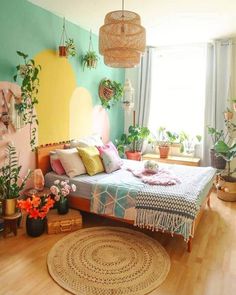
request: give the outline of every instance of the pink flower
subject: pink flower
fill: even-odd
[[[61,192],[63,196],[66,196],[71,192],[67,189],[63,188],[62,187]]]
[[[76,185],[72,184],[71,187],[72,191],[75,192],[76,190]]]
[[[54,198],[55,201],[59,201],[60,200],[60,196],[58,195],[57,194]]]
[[[50,190],[52,194],[56,195],[60,192],[59,191],[58,187],[57,187],[53,185],[53,186],[50,187]]]

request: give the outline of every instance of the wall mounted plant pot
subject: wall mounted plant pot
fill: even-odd
[[[168,158],[170,147],[168,146],[159,146],[160,159],[161,158]]]
[[[69,203],[67,198],[63,198],[65,199],[59,201],[57,205],[57,210],[58,214],[63,215],[68,213],[69,209]]]
[[[67,47],[65,46],[59,46],[59,56],[62,57],[67,57]]]
[[[102,85],[101,83],[99,86],[99,96],[105,100],[107,100],[107,101],[111,99],[114,94],[114,93],[113,89],[111,89]]]
[[[224,112],[224,116],[225,120],[231,120],[233,117],[233,112]]]
[[[42,219],[38,218],[37,219],[31,218],[28,216],[27,215],[26,224],[26,231],[29,236],[33,237],[37,237],[43,234],[44,230],[45,230],[46,218]]]
[[[140,161],[141,161],[141,154],[142,156],[141,152],[137,152],[127,151],[125,152],[127,159],[133,160]]]
[[[213,149],[210,150],[211,166],[217,169],[225,169],[226,165],[226,160],[223,158],[219,156],[217,158],[215,150]]]
[[[12,198],[14,199],[3,199],[2,202],[2,213],[5,217],[6,216],[14,215],[16,211],[16,198]]]

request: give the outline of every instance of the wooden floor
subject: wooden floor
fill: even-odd
[[[171,269],[165,282],[156,290],[149,294],[154,295],[236,295],[236,203],[229,203],[218,200],[214,193],[212,195],[212,209],[206,208],[201,221],[195,235],[192,252],[189,254],[186,250],[186,246],[182,239],[177,237],[173,238],[162,234],[150,232],[145,230],[145,232],[156,239],[165,247],[171,258]],[[17,237],[10,236],[7,238],[0,237],[0,295],[16,295],[20,294],[25,295],[29,294],[33,295],[44,294],[56,295],[69,294],[55,283],[48,274],[46,263],[46,257],[49,250],[55,242],[62,238],[66,234],[52,235],[45,234],[37,238],[30,238],[20,229]],[[122,226],[133,227],[128,225],[88,214],[84,214],[84,226],[87,227],[103,225]]]

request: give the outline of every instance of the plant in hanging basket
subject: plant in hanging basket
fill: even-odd
[[[89,50],[82,58],[83,71],[85,68],[86,67],[90,69],[95,68],[96,68],[97,64],[99,58],[95,51],[91,51]]]
[[[74,41],[74,39],[70,38],[68,38],[65,26],[65,17],[63,20],[63,26],[61,38],[59,48],[59,56],[61,57],[65,57],[72,56],[72,57],[76,56],[77,52],[76,47]]]
[[[28,59],[28,55],[18,51],[17,52],[18,55],[23,58],[25,64],[21,64],[16,66],[17,74],[13,77],[15,82],[18,79],[21,83],[21,101],[15,104],[15,107],[19,115],[23,117],[23,122],[30,125],[30,144],[33,151],[36,144],[36,125],[38,125],[38,121],[35,112],[34,107],[38,102],[39,80],[39,74],[41,69],[41,65],[36,65],[34,59]]]
[[[110,109],[112,105],[113,105],[121,99],[123,95],[123,87],[121,83],[105,78],[106,79],[101,80],[100,84],[99,85],[99,96],[103,107],[107,109]]]
[[[72,38],[68,38],[70,39],[65,41],[66,45],[66,50],[67,56],[71,56],[72,57],[76,56],[77,52],[75,44],[73,39]]]

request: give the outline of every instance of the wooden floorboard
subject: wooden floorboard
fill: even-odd
[[[171,268],[168,276],[165,282],[156,290],[149,294],[154,295],[236,295],[236,203],[224,202],[218,199],[213,192],[211,202],[211,209],[206,208],[196,232],[191,253],[186,252],[186,246],[182,239],[178,237],[172,237],[158,233],[154,233],[147,230],[143,231],[158,240],[162,244],[169,254],[171,258]],[[37,238],[30,238],[20,229],[17,237],[10,236],[5,239],[1,236],[0,239],[0,295],[24,295],[29,294],[36,295],[47,294],[58,295],[69,294],[53,281],[47,271],[46,259],[49,249],[66,234],[52,235],[45,234]],[[130,225],[89,214],[83,214],[84,222],[84,227],[107,225],[116,226],[122,226],[134,228]]]

